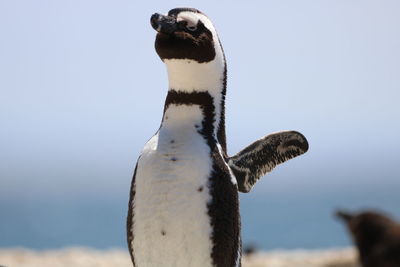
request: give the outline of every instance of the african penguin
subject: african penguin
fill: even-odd
[[[353,238],[354,242],[358,249],[360,262],[363,267],[400,267],[400,224],[392,220],[388,216],[376,211],[365,211],[355,214],[344,211],[338,211],[336,214],[346,225]]]
[[[260,139],[232,157],[228,157],[227,153],[225,131],[225,101],[227,72],[224,53],[214,26],[205,14],[195,9],[187,8],[176,8],[169,11],[167,15],[155,14],[151,16],[151,25],[157,32],[155,44],[156,52],[167,67],[169,84],[160,128],[146,144],[137,162],[131,185],[127,224],[127,239],[132,261],[134,266],[172,266],[177,267],[204,266],[232,267],[241,265],[240,221],[238,191],[247,193],[260,177],[273,169],[276,165],[306,152],[309,146],[304,136],[297,132],[289,131],[275,133]]]

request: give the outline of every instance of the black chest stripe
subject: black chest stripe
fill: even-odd
[[[164,113],[171,104],[180,105],[199,105],[203,113],[203,117],[202,126],[198,131],[206,140],[211,149],[216,145],[216,141],[214,135],[215,110],[214,101],[213,97],[207,92],[198,92],[196,91],[188,93],[189,92],[182,92],[173,90],[169,90],[168,94],[165,102]]]

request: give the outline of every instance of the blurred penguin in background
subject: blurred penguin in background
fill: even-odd
[[[358,249],[360,262],[363,267],[400,267],[400,225],[385,215],[374,211],[366,211],[354,214],[344,211],[337,211],[336,216],[342,220],[346,225],[352,237],[354,242]]]

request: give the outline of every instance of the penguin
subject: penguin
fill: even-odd
[[[336,216],[342,220],[346,225],[358,249],[360,262],[363,267],[400,267],[400,224],[392,220],[388,216],[376,211],[364,211],[354,214],[344,211],[337,211]]]
[[[127,222],[127,240],[133,266],[198,267],[212,266],[223,267],[241,266],[241,247],[239,203],[238,192],[249,192],[254,184],[264,175],[277,165],[306,152],[308,148],[307,140],[303,135],[295,131],[278,132],[264,137],[250,145],[232,157],[228,157],[225,129],[225,99],[227,83],[227,67],[224,53],[217,33],[211,21],[204,13],[192,8],[176,8],[169,11],[167,15],[153,14],[150,19],[151,25],[156,31],[155,50],[167,69],[169,84],[160,127],[153,137],[146,143],[137,161],[131,185]]]

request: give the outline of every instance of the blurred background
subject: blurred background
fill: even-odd
[[[271,132],[292,129],[302,132],[310,140],[309,152],[280,166],[261,180],[249,194],[240,194],[244,244],[256,244],[260,249],[327,248],[350,246],[350,241],[343,226],[332,215],[336,208],[355,210],[367,208],[383,210],[396,219],[400,219],[400,107],[399,103],[400,93],[400,2],[395,0],[357,1],[210,1],[97,1],[6,0],[0,3],[0,247],[22,247],[44,249],[72,246],[88,246],[96,248],[125,248],[125,221],[131,178],[136,161],[144,144],[158,129],[167,90],[167,70],[154,51],[155,34],[148,21],[154,12],[166,13],[171,8],[183,6],[196,7],[209,15],[218,31],[228,60],[227,129],[229,153],[233,154],[255,140]]]

